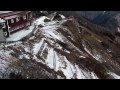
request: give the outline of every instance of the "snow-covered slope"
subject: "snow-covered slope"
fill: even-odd
[[[109,78],[118,78],[120,74],[119,71],[119,63],[116,57],[116,62],[111,56],[115,54],[115,50],[109,49],[105,47],[105,46],[100,43],[104,41],[104,37],[101,37],[90,31],[90,30],[83,26],[78,24],[76,20],[72,17],[66,18],[62,15],[58,15],[50,18],[45,16],[41,17],[35,21],[34,20],[33,26],[30,27],[30,30],[24,31],[26,30],[22,30],[18,35],[18,33],[14,33],[11,37],[6,40],[10,41],[14,41],[16,42],[12,42],[4,43],[0,44],[0,78],[33,78],[31,79],[38,78],[46,79],[44,78],[51,79],[88,79]],[[120,48],[116,48],[117,51]],[[119,53],[115,56],[117,57]],[[23,32],[25,33],[20,33]],[[20,41],[15,41],[18,40]]]

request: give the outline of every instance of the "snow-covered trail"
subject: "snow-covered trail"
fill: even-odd
[[[10,35],[11,36],[7,38],[6,41],[17,41],[25,37],[30,33],[33,31],[34,27],[33,25],[31,26],[29,26],[28,29],[24,29],[16,32]]]

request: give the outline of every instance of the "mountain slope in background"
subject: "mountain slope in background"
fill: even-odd
[[[115,31],[118,31],[118,27],[120,26],[120,22],[119,24],[120,18],[119,19],[120,13],[120,11],[71,11],[72,14],[78,17],[81,16],[89,20],[94,23],[108,28]]]
[[[47,16],[40,17],[40,18],[33,22],[33,25],[34,29],[30,28],[33,30],[27,36],[19,38],[19,41],[5,43],[1,43],[0,46],[0,78],[7,78],[14,79],[18,78],[25,79],[57,79],[112,79],[116,79],[120,78],[120,47],[117,43],[117,42],[106,36],[97,34],[93,31],[84,25],[77,22],[77,20],[73,17],[64,17],[63,15],[54,13]]]

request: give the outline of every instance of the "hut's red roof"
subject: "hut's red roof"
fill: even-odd
[[[26,15],[26,12],[24,11],[0,11],[0,18],[7,19],[9,19],[21,16]]]

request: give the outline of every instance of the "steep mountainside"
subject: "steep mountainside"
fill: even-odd
[[[89,20],[94,23],[102,26],[107,27],[110,29],[112,29],[116,31],[117,31],[120,24],[119,21],[120,17],[119,19],[120,13],[120,11],[71,11],[71,13],[72,13],[76,16],[78,17],[81,16]]]
[[[93,20],[97,17],[105,13],[103,12],[105,11],[74,11],[72,12],[78,15],[83,16],[83,17],[88,19]]]
[[[23,38],[19,39],[19,41],[5,43],[1,43],[0,46],[0,78],[8,78],[13,79],[17,78],[27,79],[31,78],[32,79],[64,79],[114,79],[120,78],[120,47],[119,42],[117,45],[117,43],[120,39],[117,39],[117,41],[113,40],[105,35],[101,35],[97,34],[89,28],[82,24],[79,24],[73,16],[67,18],[62,15],[56,15],[55,13],[46,17],[44,16],[40,18],[33,22],[33,27],[35,28],[31,30],[33,31]]]

